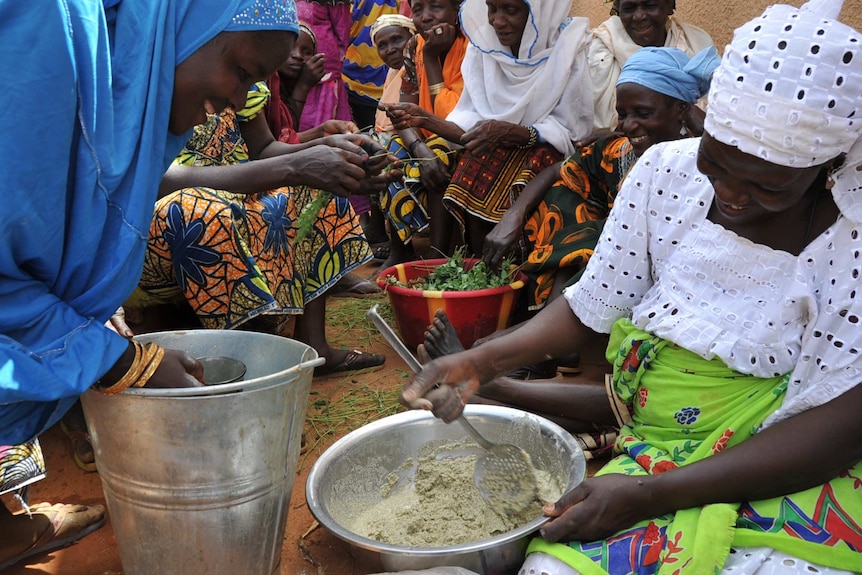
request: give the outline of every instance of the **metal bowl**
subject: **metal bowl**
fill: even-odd
[[[242,380],[246,372],[246,365],[240,360],[225,356],[204,356],[196,359],[202,364],[204,372],[204,381],[206,385],[218,385],[236,382]]]
[[[349,490],[351,500],[372,503],[382,500],[381,489],[390,473],[404,469],[404,464],[418,453],[421,446],[432,440],[460,440],[466,436],[461,426],[445,424],[426,411],[409,411],[384,418],[355,430],[335,443],[320,456],[308,476],[306,491],[308,505],[315,518],[334,535],[348,542],[355,557],[372,569],[391,571],[448,566],[463,567],[484,575],[515,574],[524,559],[526,547],[531,537],[548,519],[542,516],[519,528],[494,537],[454,546],[421,548],[393,545],[363,537],[347,529],[338,518],[349,512],[343,507],[345,489]],[[464,413],[477,429],[492,441],[512,443],[529,452],[537,469],[549,471],[568,491],[581,482],[586,474],[586,460],[579,446],[568,432],[549,420],[517,409],[484,405],[467,405]]]

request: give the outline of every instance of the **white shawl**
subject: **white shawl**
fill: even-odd
[[[536,128],[542,141],[547,142],[567,157],[574,151],[572,140],[588,135],[592,126],[592,99],[587,68],[587,54],[590,38],[587,18],[567,18],[571,4],[569,0],[525,0],[530,10],[517,58],[501,44],[489,23],[484,0],[466,0],[461,10],[461,27],[470,42],[462,66],[464,89],[457,105],[447,118],[466,131],[479,121],[493,119]]]
[[[594,129],[614,128],[617,124],[615,87],[622,68],[631,55],[641,47],[630,38],[618,16],[613,16],[593,30],[593,38],[589,51],[589,68],[594,94]],[[701,28],[681,22],[669,16],[668,20],[666,40],[664,46],[677,48],[684,51],[690,57],[707,47],[714,44],[712,38]]]

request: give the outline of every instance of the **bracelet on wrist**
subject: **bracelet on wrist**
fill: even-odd
[[[531,148],[535,146],[538,142],[538,132],[532,125],[527,127],[529,132],[529,136],[528,141],[524,144],[518,145],[517,147],[522,149]]]
[[[429,86],[429,91],[432,96],[434,96],[440,93],[444,88],[445,90],[445,83],[443,82],[438,82],[440,83],[433,84]]]
[[[153,342],[142,344],[136,341],[132,341],[135,351],[135,356],[131,366],[123,376],[115,383],[107,388],[97,389],[101,393],[107,395],[113,395],[121,392],[131,387],[143,387],[153,375],[163,359],[165,351],[162,347]]]

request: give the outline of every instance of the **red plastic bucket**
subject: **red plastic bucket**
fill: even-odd
[[[438,309],[444,309],[465,348],[471,347],[475,341],[508,326],[519,292],[525,284],[525,276],[519,272],[516,281],[505,286],[471,291],[438,291],[411,289],[388,283],[386,277],[393,277],[402,284],[406,284],[411,280],[427,276],[438,266],[448,261],[441,258],[403,263],[387,268],[380,273],[377,280],[379,286],[387,292],[394,314],[397,327],[403,341],[414,349],[424,341],[424,333]],[[464,258],[464,268],[469,269],[480,260],[475,258]]]

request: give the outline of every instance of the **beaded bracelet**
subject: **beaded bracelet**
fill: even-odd
[[[445,90],[445,83],[443,82],[438,82],[440,83],[433,84],[429,86],[429,91],[432,96],[434,96],[438,94],[443,91],[444,88]]]
[[[527,127],[529,132],[529,136],[528,141],[524,144],[518,145],[518,147],[524,149],[533,147],[537,144],[539,135],[537,131],[532,125]]]

